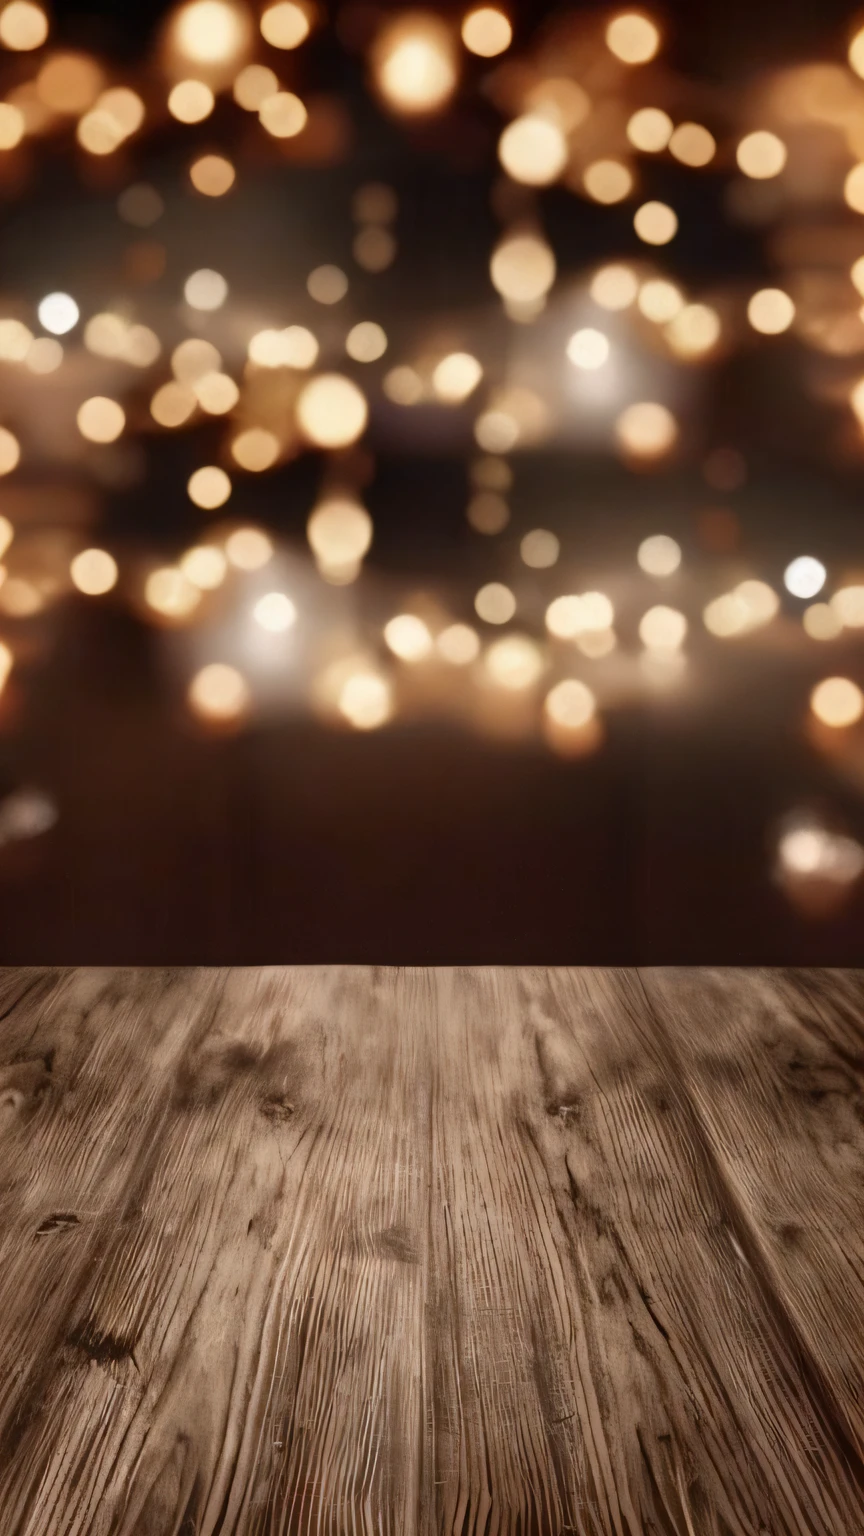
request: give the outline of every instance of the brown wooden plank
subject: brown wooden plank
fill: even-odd
[[[856,1459],[864,1453],[864,1018],[864,989],[859,976],[827,973],[656,970],[641,975],[679,1076],[687,1085],[698,1116],[740,1214],[750,1256],[788,1316]]]
[[[0,1536],[378,1536],[573,1536],[858,1536],[864,1513],[854,1396],[860,1376],[862,1274],[844,1226],[858,1194],[860,1140],[838,1046],[795,1017],[790,991],[821,1018],[812,997],[787,978],[739,977],[737,1032],[718,1036],[724,996],[711,977],[641,979],[636,973],[525,970],[417,971],[297,968],[216,973],[0,973],[0,1072],[16,1074],[0,1135],[0,1367]],[[812,1158],[821,1225],[796,1251],[769,1245],[757,1171],[783,1131],[773,1178]],[[819,1121],[796,1102],[797,1076],[771,1076],[793,1036],[822,1099],[844,1099]],[[812,984],[852,1050],[854,982]],[[729,1064],[744,1040],[748,1073],[771,1078],[765,1109]],[[811,1313],[829,1267],[844,1275],[819,1330]]]

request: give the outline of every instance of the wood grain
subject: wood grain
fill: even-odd
[[[864,976],[854,972],[293,969],[213,971],[0,970],[0,1536],[573,1536],[861,1536],[864,1520]]]

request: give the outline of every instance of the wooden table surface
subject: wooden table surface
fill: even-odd
[[[0,970],[0,1534],[11,1536],[191,1536],[195,1533],[498,1536],[862,1536],[864,1523],[864,972],[297,969],[294,968],[214,971]]]

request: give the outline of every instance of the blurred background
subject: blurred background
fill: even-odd
[[[858,964],[864,957],[864,15],[844,4],[737,0],[676,6],[377,4],[354,0],[190,0],[182,5],[5,1],[0,14],[0,963],[514,962]]]

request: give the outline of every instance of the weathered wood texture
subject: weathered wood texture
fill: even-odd
[[[511,970],[431,971],[293,968],[281,971],[0,971],[0,1536],[564,1536],[862,1536],[864,1519],[864,973]]]

